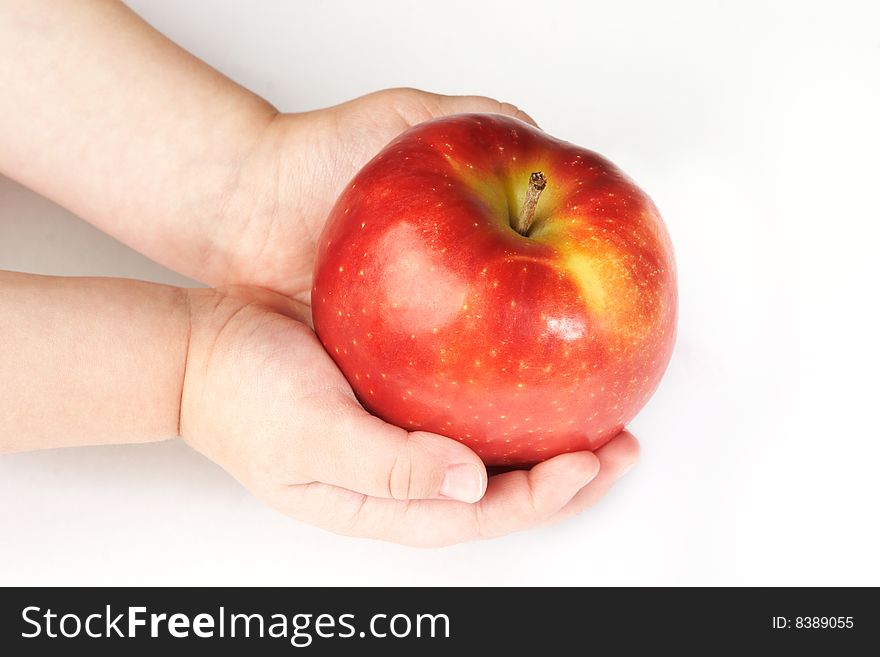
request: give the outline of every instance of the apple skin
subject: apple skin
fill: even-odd
[[[426,430],[464,442],[489,465],[528,465],[568,451],[598,449],[637,414],[657,387],[672,353],[677,313],[676,277],[672,246],[659,213],[647,195],[610,162],[595,153],[553,138],[518,119],[498,115],[464,114],[425,122],[405,132],[376,156],[351,181],[332,210],[318,243],[312,292],[313,324],[323,345],[344,374],[364,407],[384,420],[409,430]],[[538,203],[532,228],[525,237],[511,228],[511,217],[519,212],[532,172],[543,171],[549,181]]]

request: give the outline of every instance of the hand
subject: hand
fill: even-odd
[[[220,290],[193,290],[191,305],[192,328],[181,410],[181,434],[189,443],[226,469],[262,500],[278,510],[335,532],[423,546],[438,546],[476,538],[496,536],[568,517],[594,504],[637,458],[638,444],[625,431],[595,454],[580,452],[558,456],[527,471],[512,471],[489,478],[480,459],[460,442],[426,432],[409,432],[385,423],[362,410],[346,381],[305,323],[308,310],[303,304],[265,290],[233,287]]]
[[[298,114],[279,114],[270,123],[242,166],[238,189],[231,193],[222,213],[220,238],[213,243],[226,257],[209,259],[224,263],[208,281],[212,284],[248,284],[269,288],[308,304],[316,244],[334,202],[350,179],[388,143],[413,125],[445,115],[470,112],[483,112],[509,114],[533,124],[532,118],[511,104],[479,96],[444,96],[411,89],[391,89],[374,93],[328,109]]]

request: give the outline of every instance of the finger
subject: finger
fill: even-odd
[[[573,497],[600,473],[600,462],[592,452],[584,451],[564,454],[538,464],[528,470],[512,471],[492,478],[490,492],[476,508],[479,522],[479,534],[483,537],[495,537],[526,529],[542,522],[556,514],[569,503]]]
[[[577,452],[559,456],[542,463],[527,471],[516,471],[493,477],[482,500],[476,504],[439,500],[401,501],[366,496],[325,484],[314,484],[290,487],[276,506],[286,513],[341,534],[381,539],[417,546],[441,546],[473,539],[499,536],[539,524],[558,513],[599,471],[599,461],[591,452]]]
[[[600,464],[600,470],[598,475],[571,499],[569,503],[550,519],[546,524],[555,524],[579,514],[591,507],[606,495],[615,482],[619,479],[638,462],[640,450],[639,443],[633,435],[624,430],[608,443],[595,452]]]
[[[436,106],[435,115],[440,116],[452,114],[473,112],[482,113],[497,113],[515,117],[538,128],[539,126],[532,117],[512,103],[502,102],[489,97],[470,95],[454,96],[434,95]]]
[[[489,477],[480,458],[461,442],[439,435],[421,431],[410,432],[382,421],[366,412],[354,399],[335,391],[337,397],[335,405],[325,399],[309,421],[310,426],[326,427],[324,431],[308,440],[305,451],[305,471],[315,480],[374,497],[398,500],[430,499],[439,497],[473,503],[483,497]]]

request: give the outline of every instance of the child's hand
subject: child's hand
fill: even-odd
[[[425,432],[409,432],[385,423],[362,410],[347,383],[308,326],[308,308],[283,296],[253,288],[238,287],[191,292],[192,330],[181,407],[181,434],[187,442],[220,464],[266,503],[292,516],[336,532],[426,546],[443,545],[480,537],[496,536],[569,516],[593,504],[637,458],[638,445],[626,432],[596,453],[582,452],[558,456],[527,471],[510,472],[488,478],[481,460],[460,442]]]
[[[205,259],[216,264],[198,272],[212,284],[242,284],[259,285],[308,302],[316,243],[331,208],[344,187],[359,170],[388,143],[413,125],[438,117],[465,112],[503,113],[534,123],[529,116],[512,105],[481,96],[445,96],[412,89],[391,89],[374,93],[328,109],[298,114],[279,114],[269,123],[244,160],[237,179],[237,187],[228,194],[218,226],[216,219],[211,224],[214,254]]]

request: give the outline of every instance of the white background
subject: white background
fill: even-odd
[[[145,0],[131,3],[152,24],[226,74],[288,111],[322,107],[383,87],[409,85],[449,93],[480,93],[515,102],[533,115],[549,133],[597,150],[614,160],[653,196],[668,223],[677,251],[682,312],[676,351],[662,388],[630,427],[643,443],[643,460],[597,508],[566,524],[490,541],[428,551],[339,537],[297,523],[264,508],[220,469],[177,441],[149,446],[87,448],[0,457],[0,584],[605,584],[880,584],[878,373],[877,271],[880,116],[880,15],[877,3],[607,2],[230,2]],[[115,275],[187,283],[12,182],[0,178],[0,268],[57,274]]]

